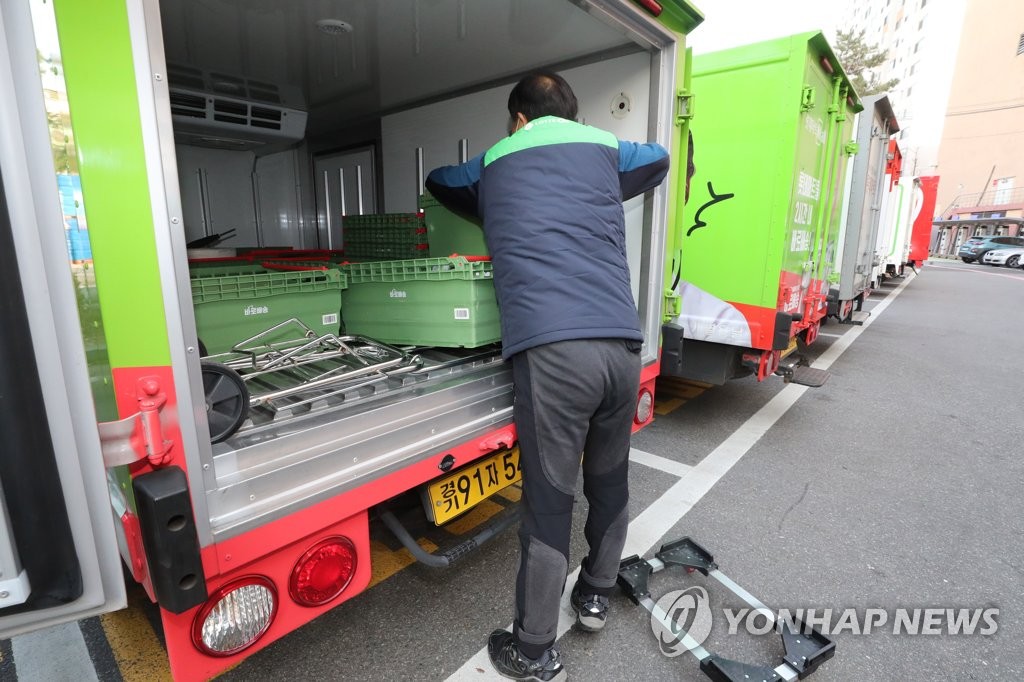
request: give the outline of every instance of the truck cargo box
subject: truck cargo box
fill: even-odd
[[[890,136],[899,131],[899,126],[887,95],[878,95],[864,100],[865,109],[857,116],[857,153],[850,162],[850,169],[846,185],[844,215],[829,295],[829,313],[842,320],[849,320],[854,306],[861,304],[871,288],[871,279],[883,197],[892,189],[885,179]]]
[[[694,57],[695,114],[692,126],[696,170],[684,215],[681,280],[682,312],[677,321],[682,328],[691,361],[684,360],[683,376],[717,383],[755,370],[761,380],[773,372],[781,355],[798,335],[812,343],[826,309],[828,278],[837,247],[846,160],[856,149],[851,139],[853,115],[863,107],[824,37],[816,31]]]

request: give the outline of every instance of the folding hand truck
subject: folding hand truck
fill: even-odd
[[[682,644],[700,663],[700,668],[709,678],[718,682],[789,682],[807,677],[835,654],[835,643],[828,637],[797,619],[778,620],[774,613],[751,594],[719,570],[711,554],[690,538],[685,538],[663,545],[653,558],[644,560],[635,554],[621,561],[617,581],[626,596],[649,611],[653,621],[676,643]],[[652,598],[648,588],[648,581],[651,575],[673,566],[685,567],[688,573],[696,571],[715,579],[752,608],[766,617],[781,635],[785,652],[782,663],[776,667],[734,661],[709,652],[684,629],[667,615]]]

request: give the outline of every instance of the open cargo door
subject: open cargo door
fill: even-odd
[[[4,439],[0,468],[0,638],[119,608],[125,603],[124,585],[115,533],[75,294],[72,285],[61,215],[28,1],[0,5],[0,151],[0,352],[7,362],[0,376],[0,431]]]

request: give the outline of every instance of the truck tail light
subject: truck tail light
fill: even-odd
[[[240,578],[224,585],[211,596],[199,611],[193,623],[192,634],[193,643],[201,651],[212,656],[228,656],[248,648],[264,635],[269,628],[276,614],[278,603],[277,592],[272,582],[266,577],[255,575]]]
[[[638,396],[634,420],[636,424],[640,425],[645,423],[651,419],[653,412],[653,395],[648,389],[644,388],[640,392]]]
[[[333,536],[321,540],[306,551],[294,566],[289,583],[289,595],[297,603],[304,606],[320,606],[332,600],[341,594],[349,584],[355,572],[357,561],[355,546],[349,538],[342,536]]]

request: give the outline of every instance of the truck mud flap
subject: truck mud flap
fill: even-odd
[[[720,571],[711,554],[699,544],[687,537],[663,545],[652,559],[643,559],[636,555],[621,560],[617,581],[618,585],[630,600],[643,607],[651,614],[652,623],[656,623],[675,641],[680,643],[699,661],[700,667],[707,677],[718,682],[749,682],[754,679],[769,682],[790,682],[807,677],[835,654],[835,643],[828,637],[798,620],[778,620],[772,611],[759,600]],[[689,572],[695,571],[714,579],[752,608],[766,615],[774,624],[781,637],[784,649],[782,662],[774,667],[770,664],[751,664],[732,660],[707,651],[681,625],[670,618],[652,598],[647,584],[652,575],[670,567],[683,567]]]

